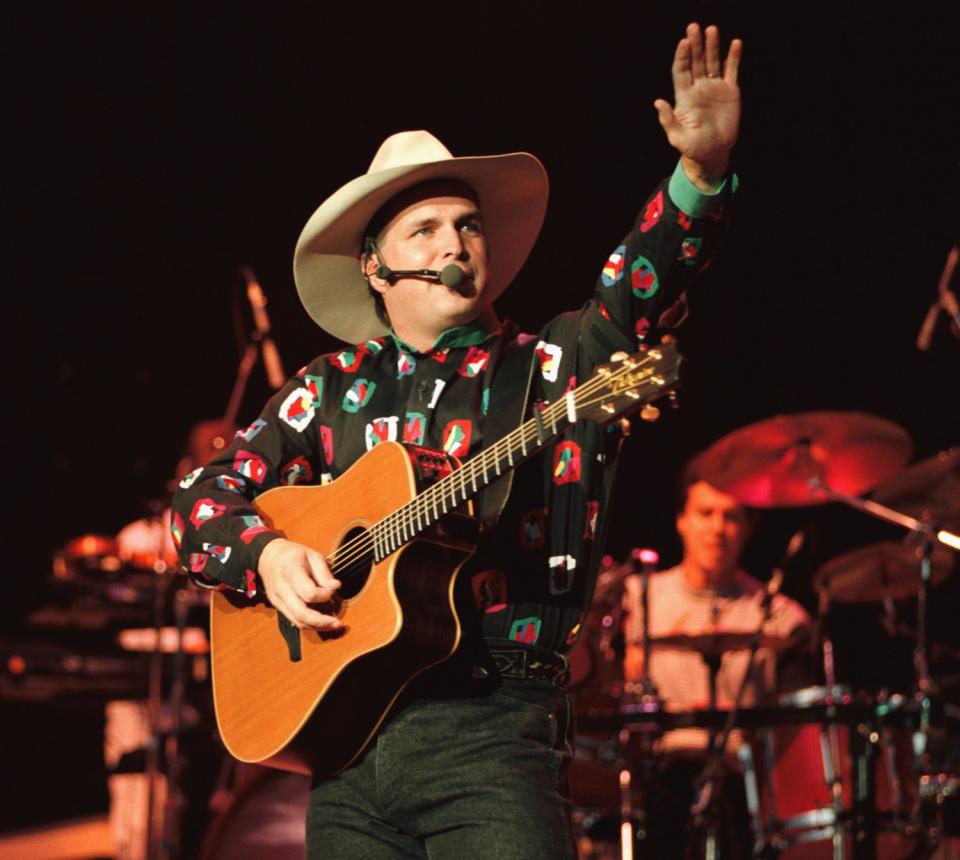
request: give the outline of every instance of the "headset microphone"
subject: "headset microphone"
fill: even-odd
[[[458,266],[454,264],[449,264],[442,270],[421,269],[411,270],[393,270],[382,262],[382,258],[382,254],[375,239],[368,237],[364,240],[364,250],[365,256],[374,253],[380,257],[381,262],[375,271],[375,275],[378,279],[391,282],[396,278],[403,276],[424,277],[438,280],[449,288],[456,288],[463,281],[466,276],[465,272]]]
[[[455,264],[449,264],[442,270],[419,269],[413,270],[393,270],[383,264],[377,267],[375,274],[378,279],[390,281],[398,277],[405,276],[424,277],[438,280],[446,286],[454,289],[463,281],[466,276],[463,270]]]

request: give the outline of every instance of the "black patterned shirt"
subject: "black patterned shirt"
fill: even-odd
[[[444,451],[464,461],[497,440],[486,437],[487,415],[503,351],[518,333],[506,322],[491,330],[480,321],[445,332],[429,352],[419,353],[391,334],[314,359],[270,399],[260,416],[210,463],[184,477],[173,503],[172,530],[184,566],[198,584],[256,594],[260,586],[256,571],[260,551],[278,534],[268,528],[250,503],[258,494],[276,486],[334,481],[367,451],[387,439]],[[517,469],[510,498],[495,528],[485,534],[460,580],[470,583],[483,636],[534,644],[562,652],[572,645],[592,596],[619,438],[619,429],[580,420]],[[684,320],[687,288],[708,263],[720,230],[727,189],[708,196],[696,190],[678,167],[672,178],[662,183],[646,203],[633,228],[603,264],[592,298],[581,309],[552,319],[536,335],[530,402],[553,403],[588,376],[616,350],[633,351]]]

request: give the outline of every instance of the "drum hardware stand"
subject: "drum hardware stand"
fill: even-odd
[[[165,857],[174,860],[179,857],[181,816],[184,800],[181,786],[182,766],[179,747],[182,725],[181,721],[184,698],[184,662],[183,635],[189,608],[188,596],[179,588],[174,595],[174,617],[176,632],[176,649],[173,655],[171,685],[169,695],[169,702],[171,714],[171,725],[165,741],[165,759],[167,766],[167,803],[163,820],[162,843],[165,849]]]
[[[704,860],[713,860],[717,857],[719,812],[718,805],[722,760],[728,738],[735,722],[744,691],[752,670],[754,657],[759,645],[760,632],[759,628],[752,643],[747,667],[733,705],[719,734],[712,726],[709,732],[706,751],[707,755],[705,766],[694,782],[696,794],[691,809],[692,831],[704,833],[703,850]],[[717,679],[723,655],[711,655],[701,654],[702,658],[706,664],[709,672],[710,710],[717,711]],[[769,616],[765,614],[761,623],[760,628]]]
[[[831,839],[833,860],[843,860],[844,855],[843,798],[843,789],[839,729],[834,694],[837,687],[832,639],[825,631],[824,621],[829,613],[830,597],[828,588],[824,586],[819,590],[816,626],[812,644],[814,649],[822,652],[824,678],[827,693],[825,698],[827,738],[824,744],[821,734],[822,756],[825,767],[825,779],[829,786],[834,816],[834,831]]]
[[[179,744],[184,685],[183,678],[183,634],[186,623],[189,603],[184,592],[176,587],[176,570],[168,573],[158,573],[158,583],[154,593],[154,648],[150,656],[148,706],[150,737],[147,747],[146,773],[148,778],[146,860],[175,860],[179,855],[179,826],[183,800],[180,787],[181,767],[179,757]],[[163,744],[167,782],[167,799],[161,815],[156,814],[157,793],[156,788],[160,775],[161,717],[163,701],[163,646],[164,610],[170,592],[174,592],[174,616],[176,632],[176,649],[173,656],[173,673],[168,702],[171,721]]]
[[[651,731],[645,727],[621,728],[618,734],[617,759],[620,799],[620,822],[621,860],[633,860],[633,845],[647,838],[647,815],[645,807],[634,809],[632,795],[632,780],[628,744],[632,734],[639,734],[642,739],[640,755],[640,777],[645,799],[649,797],[653,781],[655,731]],[[649,630],[649,576],[656,562],[648,550],[633,549],[630,556],[634,572],[640,575],[642,624],[643,673],[639,682],[626,682],[623,687],[620,714],[658,714],[662,709],[662,701],[650,675],[651,644]]]
[[[960,552],[960,536],[927,522],[904,514],[870,499],[863,499],[834,491],[817,478],[809,480],[810,487],[827,495],[830,500],[839,502],[881,520],[903,527],[916,536],[921,545],[920,584],[917,597],[917,633],[913,656],[915,679],[915,699],[920,709],[920,722],[912,740],[918,775],[923,771],[921,764],[927,747],[931,698],[938,691],[929,671],[926,624],[928,591],[932,576],[932,555],[935,541]],[[850,733],[851,754],[855,768],[854,829],[854,858],[875,857],[876,839],[874,805],[873,742],[877,732],[872,727],[860,726]],[[824,656],[826,665],[828,640],[824,638]]]
[[[163,694],[162,687],[162,637],[164,609],[169,592],[173,585],[173,573],[158,573],[157,585],[154,591],[153,611],[154,619],[154,647],[150,655],[148,689],[148,712],[150,734],[146,751],[147,800],[146,855],[147,860],[159,860],[164,857],[163,847],[159,840],[156,811],[157,795],[156,789],[160,774],[160,725]]]
[[[862,723],[849,731],[849,743],[854,772],[853,777],[852,834],[852,860],[873,860],[876,856],[876,819],[875,798],[876,794],[874,760],[874,748],[879,736],[874,726]],[[842,832],[838,826],[837,831]]]
[[[753,670],[764,627],[771,615],[773,598],[780,588],[783,580],[783,571],[778,567],[774,571],[761,605],[761,620],[751,637],[747,664],[731,708],[719,733],[711,728],[707,748],[707,759],[703,769],[696,779],[697,795],[691,809],[694,830],[705,829],[706,835],[704,850],[705,860],[713,860],[717,855],[717,827],[719,819],[717,804],[719,796],[718,784],[721,773],[721,766],[729,737],[736,723],[738,714]],[[709,670],[710,708],[714,712],[717,707],[717,679],[722,660],[722,654],[701,654]]]
[[[960,552],[960,536],[943,529],[938,529],[934,524],[904,514],[870,499],[862,499],[833,491],[816,477],[809,482],[812,489],[818,490],[828,495],[831,500],[843,503],[857,510],[906,529],[918,539],[921,551],[920,568],[920,585],[917,597],[917,631],[913,659],[915,678],[915,700],[920,707],[921,717],[918,729],[914,734],[914,752],[919,765],[927,748],[931,699],[937,692],[935,683],[930,675],[927,651],[927,602],[929,586],[932,578],[932,555],[935,541]],[[923,769],[918,766],[918,774]]]

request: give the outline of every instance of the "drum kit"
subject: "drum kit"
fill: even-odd
[[[792,642],[752,631],[647,637],[647,587],[656,567],[656,552],[635,550],[626,564],[606,560],[598,576],[595,602],[571,658],[571,691],[577,716],[577,752],[569,773],[582,859],[663,857],[663,843],[656,840],[664,796],[673,790],[662,775],[677,764],[678,753],[664,741],[681,729],[699,729],[708,739],[685,779],[694,785],[683,809],[689,857],[864,858],[950,857],[960,846],[960,713],[955,678],[931,674],[927,630],[931,589],[946,583],[955,569],[960,542],[960,448],[952,448],[907,467],[912,445],[907,432],[891,422],[860,412],[816,412],[774,417],[733,431],[696,457],[693,468],[698,476],[751,509],[796,508],[838,503],[906,531],[903,541],[885,540],[838,555],[817,568],[808,581],[817,610],[811,640],[804,646],[822,684],[791,690],[757,706],[743,707],[739,695],[729,708],[718,709],[714,688],[708,708],[674,711],[645,674],[658,648],[690,652],[700,656],[714,684],[720,660],[732,651],[749,653],[748,667],[759,649],[786,650]],[[905,601],[916,601],[915,625],[895,624],[895,632],[912,638],[912,679],[900,690],[862,691],[839,682],[828,616],[843,608]],[[630,678],[624,668],[624,581],[633,574],[640,583],[644,657],[642,678]],[[960,650],[938,641],[934,649],[956,663]],[[746,837],[739,842],[724,837],[741,825]],[[739,805],[729,803],[731,792],[743,797]]]
[[[743,785],[751,855],[839,858],[947,856],[960,786],[960,708],[942,694],[948,680],[930,674],[926,622],[928,590],[947,582],[955,566],[960,514],[960,447],[905,467],[911,447],[907,433],[889,422],[865,414],[832,412],[782,416],[734,431],[699,456],[696,470],[711,484],[755,508],[803,507],[835,501],[908,530],[908,540],[875,543],[834,557],[815,571],[810,585],[820,600],[814,648],[824,684],[802,688],[759,706],[672,710],[646,678],[624,678],[622,600],[626,578],[636,573],[645,585],[658,564],[655,552],[636,552],[626,564],[605,563],[598,576],[593,607],[570,659],[570,687],[578,717],[577,754],[570,770],[575,819],[583,859],[656,856],[644,842],[657,823],[647,812],[666,758],[659,741],[675,729],[706,729],[715,753],[697,760],[694,776],[700,789],[691,819],[705,856],[717,856],[716,826],[730,785],[723,772],[735,772]],[[139,702],[141,717],[128,738],[113,737],[118,753],[109,768],[143,773],[149,792],[140,823],[125,835],[156,857],[158,843],[171,844],[191,801],[183,799],[181,738],[194,727],[213,735],[212,715],[203,712],[207,696],[190,694],[207,683],[206,593],[176,574],[176,558],[168,537],[167,511],[161,506],[114,537],[90,534],[69,541],[53,559],[51,602],[26,617],[26,638],[7,642],[1,691],[6,699],[47,702],[93,698],[106,703]],[[898,692],[862,693],[840,683],[834,670],[834,646],[821,621],[831,607],[907,600],[917,603],[912,687]],[[226,754],[221,761],[221,790],[205,784],[200,802],[206,817],[196,831],[206,842],[192,848],[203,857],[231,856],[230,839],[256,838],[238,804],[248,799],[256,806],[292,790],[299,822],[304,786],[256,768],[244,780]],[[788,649],[792,642],[767,634],[715,631],[650,638],[643,647],[692,651],[713,667],[729,652]],[[729,735],[745,739],[731,757]],[[148,823],[146,810],[160,808],[165,812]],[[297,828],[288,838],[297,845],[303,834]]]

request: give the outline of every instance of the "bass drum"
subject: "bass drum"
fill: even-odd
[[[254,766],[238,765],[239,768],[250,768],[230,804],[211,821],[201,849],[200,860],[303,860],[306,856],[306,818],[310,780],[309,776]]]

